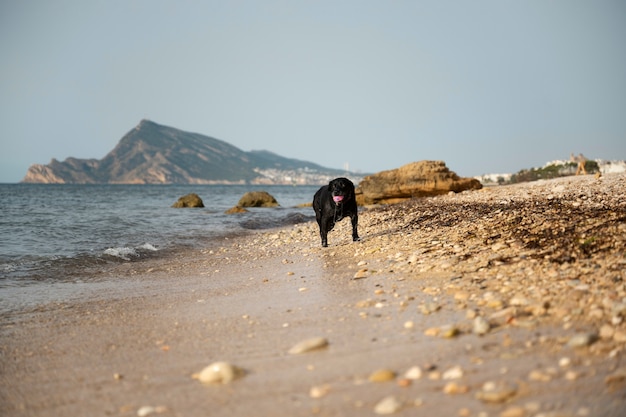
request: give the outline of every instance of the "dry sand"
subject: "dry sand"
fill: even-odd
[[[500,187],[364,210],[360,216],[361,242],[351,243],[349,221],[342,221],[329,236],[329,248],[320,248],[316,224],[303,224],[222,241],[221,245],[163,260],[124,264],[97,284],[87,285],[79,297],[0,315],[0,416],[357,416],[389,413],[400,416],[626,416],[626,176],[610,174],[600,179],[586,176]],[[226,361],[246,371],[241,377],[227,384],[203,384],[191,376],[215,361]],[[327,347],[300,354],[287,353],[294,344],[315,336],[329,341]]]

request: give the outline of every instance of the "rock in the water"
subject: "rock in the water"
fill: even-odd
[[[203,201],[198,195],[194,193],[189,194],[179,198],[177,202],[172,205],[173,208],[200,208],[204,207]]]
[[[357,203],[361,205],[380,204],[392,204],[416,197],[433,196],[447,194],[451,191],[458,192],[483,188],[479,180],[472,178],[462,178],[448,169],[443,161],[420,161],[405,165],[395,170],[384,171],[366,177],[361,181],[356,190]]]
[[[236,206],[225,211],[225,214],[236,214],[247,213],[248,211],[248,210],[242,207]]]
[[[276,199],[268,193],[264,191],[256,191],[252,192],[248,192],[243,195],[236,206],[240,207],[275,207],[279,206],[279,205]]]

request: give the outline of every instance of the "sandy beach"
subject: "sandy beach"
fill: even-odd
[[[626,174],[613,174],[599,178],[584,176],[498,187],[363,209],[359,219],[360,242],[351,242],[349,220],[341,221],[329,235],[329,248],[321,248],[316,223],[307,223],[224,240],[211,247],[167,258],[120,265],[108,276],[86,285],[67,300],[0,315],[0,416],[353,416],[390,414],[401,416],[626,416]],[[209,364],[223,360],[242,370],[230,383],[203,383],[193,377]],[[301,353],[289,353],[295,344],[313,338],[323,339],[325,346]]]

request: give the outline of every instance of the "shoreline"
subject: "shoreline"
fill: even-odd
[[[392,396],[398,406],[393,415],[526,416],[622,415],[626,408],[626,262],[626,176],[618,175],[574,177],[497,187],[364,210],[360,215],[361,242],[351,243],[348,221],[340,222],[329,235],[329,248],[320,248],[316,223],[305,223],[222,240],[220,245],[160,259],[118,265],[99,287],[89,283],[71,299],[1,315],[0,414],[17,416],[78,415],[136,416],[147,405],[155,416],[232,415],[375,415],[379,401]],[[214,361],[228,361],[246,370],[245,376],[226,385],[204,385],[190,376]],[[287,353],[294,344],[311,337],[324,337],[328,347],[296,356]],[[483,334],[476,331],[477,316],[490,324]],[[388,370],[383,382],[370,381],[373,372]]]

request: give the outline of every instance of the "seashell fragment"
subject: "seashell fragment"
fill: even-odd
[[[203,369],[200,373],[192,375],[193,378],[198,380],[203,383],[217,383],[226,384],[231,382],[244,374],[243,370],[227,362],[220,361],[211,364]]]
[[[329,344],[327,338],[318,337],[307,339],[302,341],[293,346],[288,352],[290,354],[299,354],[326,347]]]

